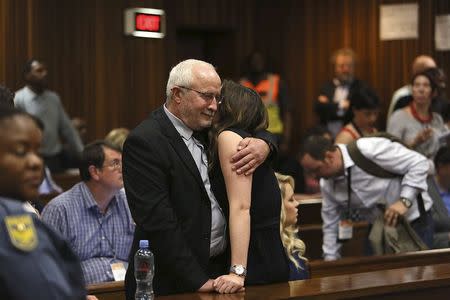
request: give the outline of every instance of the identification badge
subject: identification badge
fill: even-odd
[[[344,242],[352,238],[353,234],[353,225],[351,220],[345,219],[339,221],[338,234],[338,241],[340,242]]]
[[[112,263],[111,266],[110,264],[113,275],[115,281],[121,281],[125,280],[126,268],[124,264],[120,262],[116,263]]]
[[[32,217],[28,213],[23,215],[8,216],[4,218],[9,237],[14,247],[23,251],[29,252],[33,250],[37,247],[38,243],[38,238]]]

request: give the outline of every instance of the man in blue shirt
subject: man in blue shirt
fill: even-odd
[[[122,158],[120,150],[103,141],[98,141],[86,146],[82,154],[80,165],[80,176],[83,181],[77,184],[69,190],[53,199],[44,209],[42,213],[43,221],[61,233],[69,242],[72,248],[79,257],[81,261],[85,282],[87,284],[124,279],[129,254],[135,226],[130,213],[123,188],[122,171]]]
[[[434,185],[436,192],[433,198],[434,203],[432,212],[435,225],[434,239],[433,248],[446,248],[450,247],[450,148],[446,146],[441,148],[437,153],[434,160],[436,171],[435,180],[432,184],[437,183]]]

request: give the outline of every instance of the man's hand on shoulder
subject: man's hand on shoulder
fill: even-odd
[[[231,160],[232,166],[232,170],[239,174],[243,174],[248,175],[253,174],[257,167],[264,162],[270,153],[270,149],[268,145],[264,140],[255,138],[245,138],[240,142],[238,146],[237,153],[232,156]]]

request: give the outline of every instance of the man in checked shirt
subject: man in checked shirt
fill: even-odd
[[[89,284],[108,281],[123,280],[125,275],[129,253],[133,237],[135,225],[132,219],[123,188],[121,151],[113,146],[103,141],[98,141],[86,146],[82,154],[80,166],[80,176],[82,181],[67,191],[58,196],[48,203],[42,213],[43,221],[61,233],[81,260],[85,283]]]

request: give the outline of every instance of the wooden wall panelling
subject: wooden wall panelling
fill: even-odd
[[[72,116],[83,116],[88,120],[91,139],[103,137],[111,128],[120,126],[133,127],[164,101],[166,79],[171,66],[175,65],[177,46],[176,35],[178,29],[187,27],[213,31],[229,29],[231,33],[223,35],[231,45],[221,63],[227,63],[226,76],[238,79],[241,72],[241,63],[248,53],[255,48],[260,48],[273,58],[275,70],[280,71],[288,83],[292,99],[295,125],[293,147],[297,144],[298,136],[314,124],[313,103],[323,82],[334,75],[328,59],[333,51],[344,46],[353,47],[360,58],[356,71],[357,76],[367,81],[377,90],[383,105],[383,113],[387,108],[393,91],[408,81],[411,62],[416,55],[424,53],[433,55],[441,67],[449,74],[450,57],[449,51],[439,52],[434,49],[434,15],[449,14],[449,2],[445,0],[370,0],[366,1],[350,0],[307,0],[303,1],[287,0],[276,2],[265,0],[189,0],[177,1],[173,0],[71,1],[43,0],[0,0],[1,13],[0,40],[8,44],[0,52],[0,79],[14,90],[23,86],[21,71],[23,64],[30,55],[40,57],[49,63],[50,87],[59,93],[68,113]],[[407,3],[418,2],[420,7],[419,26],[420,38],[416,40],[379,41],[379,8],[380,4]],[[167,21],[167,35],[163,40],[126,37],[122,34],[123,8],[135,6],[166,9]]]

